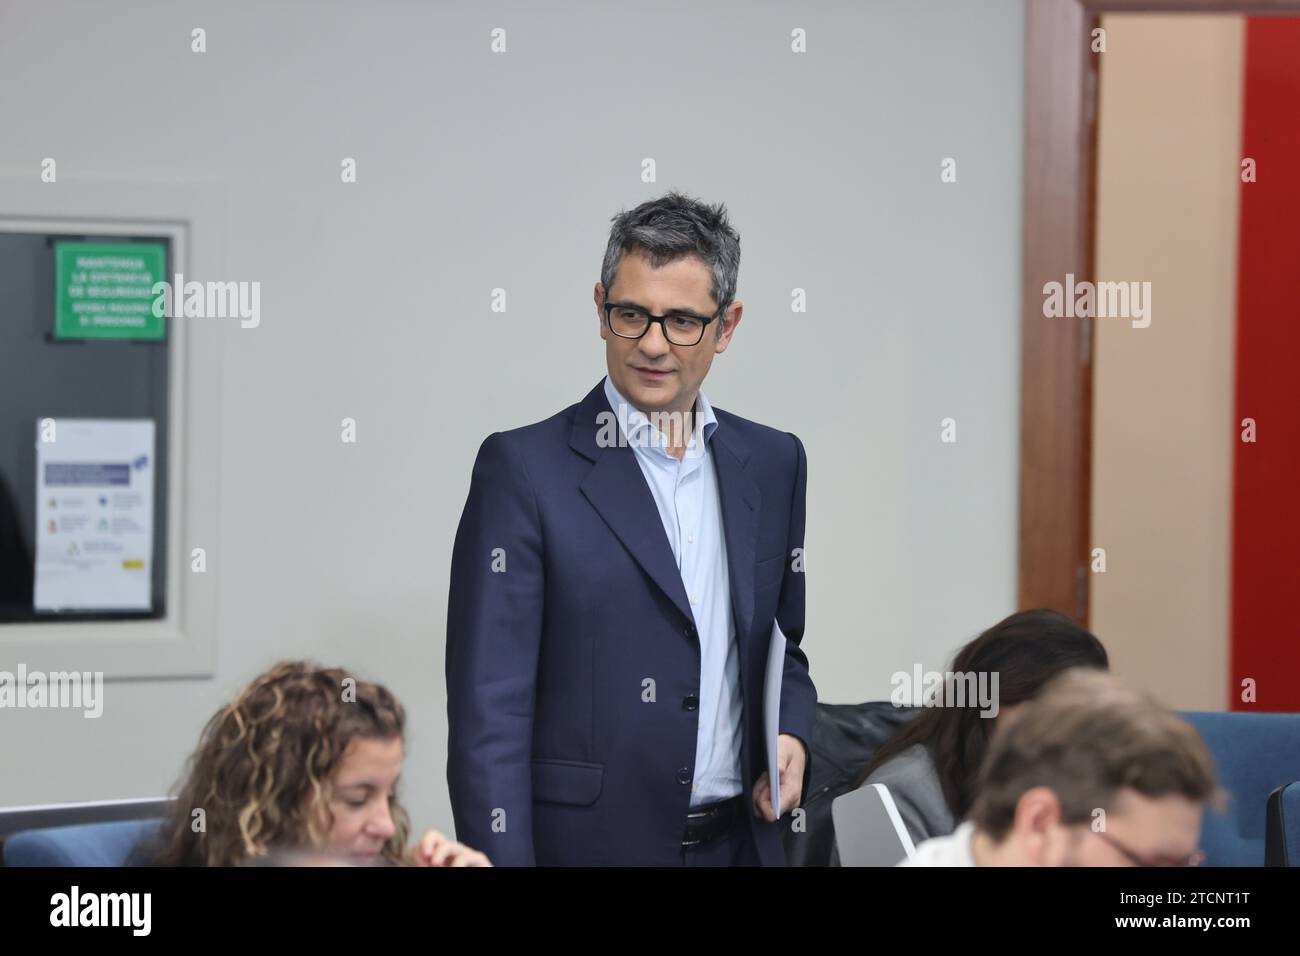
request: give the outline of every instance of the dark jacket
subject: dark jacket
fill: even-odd
[[[921,709],[916,707],[897,707],[887,700],[857,704],[818,704],[811,745],[811,786],[805,789],[802,805],[803,817],[793,813],[782,820],[784,828],[783,840],[789,866],[830,866],[834,839],[830,805],[834,798],[852,789],[853,782],[885,741]]]
[[[598,430],[612,413],[601,382],[581,401],[543,422],[489,436],[479,450],[452,557],[446,645],[449,787],[457,838],[504,865],[680,865],[697,742],[700,652],[691,608],[655,503],[630,446],[598,443]],[[787,637],[778,730],[810,742],[816,697],[803,650],[805,584],[789,556],[805,542],[806,457],[798,438],[715,408],[718,425],[710,440],[717,473],[743,696],[742,781],[744,805],[766,764],[762,712],[767,654],[774,619]],[[781,826],[746,814],[763,865],[782,865]],[[657,703],[642,699],[645,679],[655,680]]]

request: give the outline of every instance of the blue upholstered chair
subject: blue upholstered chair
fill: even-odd
[[[1208,712],[1182,712],[1182,716],[1200,733],[1213,754],[1220,787],[1228,793],[1229,801],[1223,813],[1207,809],[1203,822],[1201,845],[1206,854],[1205,866],[1265,866],[1266,805],[1271,794],[1281,786],[1300,780],[1300,714],[1284,713]]]
[[[85,824],[24,831],[8,837],[4,842],[3,863],[9,867],[35,866],[54,867],[118,867],[130,864],[133,851],[140,847],[143,841],[157,833],[162,821],[154,819]]]

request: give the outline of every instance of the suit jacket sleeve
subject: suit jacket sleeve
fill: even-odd
[[[455,539],[451,564],[446,641],[446,672],[449,738],[447,774],[457,839],[486,853],[496,865],[533,865],[531,762],[535,686],[543,617],[544,581],[541,521],[522,455],[511,450],[503,434],[495,433],[482,443],[474,465],[470,490]]]
[[[812,758],[811,738],[816,709],[816,691],[809,674],[808,660],[800,646],[804,634],[805,618],[805,602],[804,545],[807,467],[805,450],[798,437],[791,434],[796,454],[796,474],[790,510],[789,541],[787,551],[788,560],[777,609],[777,622],[788,640],[783,675],[779,722],[779,733],[794,735],[804,743],[806,755],[801,802],[809,797]]]

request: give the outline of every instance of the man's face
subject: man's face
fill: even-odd
[[[1091,822],[1068,824],[1061,821],[1060,804],[1052,790],[1039,786],[1022,795],[1009,839],[1012,852],[1007,861],[1014,865],[1037,866],[1146,866],[1179,865],[1197,851],[1203,805],[1176,794],[1153,799],[1129,788],[1119,792],[1111,806],[1105,807],[1104,829],[1098,832]]]
[[[1107,808],[1104,833],[1098,834],[1090,826],[1076,827],[1073,843],[1062,865],[1099,866],[1178,865],[1198,850],[1203,806],[1179,795],[1168,795],[1157,798],[1148,797],[1130,789],[1120,792],[1112,807]]]
[[[612,334],[605,321],[605,302],[639,306],[658,316],[680,310],[703,316],[713,315],[718,307],[711,294],[711,271],[701,258],[691,255],[672,261],[657,270],[651,267],[648,255],[634,249],[625,254],[618,267],[615,281],[608,291],[597,281],[594,295],[602,337],[605,341],[608,372],[614,385],[621,394],[642,411],[690,411],[700,387],[711,366],[714,355],[725,351],[740,321],[743,304],[734,302],[723,315],[706,326],[702,340],[694,346],[675,345],[665,338],[660,323],[653,323],[641,339],[628,339]],[[719,321],[726,321],[720,338],[717,331]]]

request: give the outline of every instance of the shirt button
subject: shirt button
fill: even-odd
[[[698,698],[694,695],[689,695],[683,699],[683,709],[689,711],[695,711],[698,707]]]
[[[677,779],[680,784],[686,785],[691,783],[691,771],[689,767],[683,767],[678,770],[677,775]]]
[[[698,603],[697,596],[692,595],[690,599],[690,604],[694,605]]]
[[[688,534],[687,539],[688,543],[694,543],[695,541],[695,536],[692,534]]]

